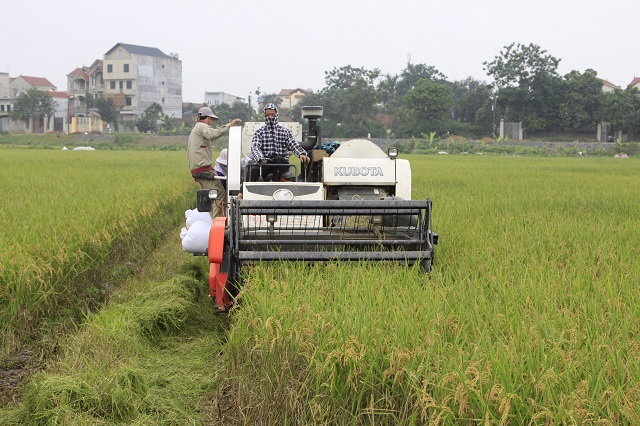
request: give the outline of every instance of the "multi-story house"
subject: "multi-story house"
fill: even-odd
[[[281,100],[280,108],[287,110],[292,108],[306,95],[313,92],[310,90],[306,90],[299,88],[294,89],[282,89],[278,95]]]
[[[47,78],[21,75],[15,78],[9,77],[9,96],[11,99],[11,104],[7,107],[11,108],[14,99],[22,93],[31,89],[35,89],[51,93],[56,92],[56,86],[51,83]],[[10,120],[6,120],[6,130],[30,133],[40,133],[54,130],[54,122],[53,117],[32,117],[26,122],[22,121]]]
[[[96,100],[104,95],[103,62],[101,59],[96,59],[90,67],[84,66],[77,68],[67,75],[68,99],[68,114],[69,132],[73,133],[80,132],[90,132],[103,131],[103,125],[96,110],[93,106]]]
[[[98,98],[104,95],[103,66],[103,61],[97,58],[90,67],[84,66],[77,68],[67,75],[67,87],[69,103],[68,113],[69,117],[86,117],[89,113],[89,106]]]
[[[206,91],[204,94],[204,103],[211,106],[216,106],[225,103],[231,105],[237,101],[244,102],[244,98],[242,98],[223,92],[212,92]]]
[[[0,131],[7,131],[7,124],[9,113],[11,112],[12,100],[9,84],[10,80],[9,74],[4,72],[0,72]]]
[[[11,96],[14,98],[24,92],[34,88],[39,90],[46,91],[56,91],[57,89],[48,79],[41,77],[23,76],[21,75],[15,78],[10,78],[10,84],[9,82],[10,92]]]
[[[120,112],[120,121],[131,123],[155,102],[162,107],[163,113],[173,118],[182,119],[182,63],[176,54],[168,55],[156,48],[119,43],[104,54],[103,62],[104,96],[113,99],[115,106]]]

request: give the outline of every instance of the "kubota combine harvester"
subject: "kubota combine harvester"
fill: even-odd
[[[229,135],[227,189],[228,195],[227,216],[214,219],[210,232],[207,255],[210,263],[210,294],[218,311],[229,310],[240,283],[242,266],[250,263],[279,260],[315,262],[365,260],[389,261],[420,265],[425,272],[431,271],[438,237],[432,230],[432,204],[430,200],[411,200],[411,168],[408,160],[397,158],[398,150],[390,147],[387,153],[369,140],[357,139],[341,143],[337,149],[323,149],[318,121],[322,117],[323,107],[302,107],[303,116],[309,122],[306,132],[298,122],[279,123],[291,130],[295,138],[309,154],[311,162],[300,166],[290,165],[292,181],[272,181],[261,173],[257,182],[249,181],[251,169],[260,167],[252,160],[251,147],[252,135],[265,123],[247,122],[241,127],[231,127]],[[222,197],[214,190],[198,190],[198,211],[211,211],[211,203]]]

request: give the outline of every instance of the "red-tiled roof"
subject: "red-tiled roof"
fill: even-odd
[[[65,91],[50,91],[52,92],[47,92],[54,98],[65,98],[65,100],[68,96],[68,93]]]
[[[17,77],[23,79],[28,83],[33,86],[46,86],[55,87],[52,83],[45,78],[38,77],[24,76],[20,75],[22,76]]]
[[[634,78],[630,84],[628,85],[631,86],[635,86],[639,84],[640,82],[640,77],[634,77]]]
[[[299,88],[295,88],[297,89],[282,89],[278,96],[289,96],[294,93],[296,92],[300,92],[308,95],[309,91]]]
[[[614,84],[604,79],[600,79],[600,80],[604,86],[610,87],[616,89],[620,89],[621,87]]]
[[[89,79],[88,75],[85,69],[87,67],[82,67],[84,68],[77,68],[70,73],[69,72],[69,76],[77,76],[85,80],[86,81],[90,80]]]

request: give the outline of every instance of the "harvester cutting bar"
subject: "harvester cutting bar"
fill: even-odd
[[[434,235],[431,231],[431,200],[405,200],[387,199],[381,200],[300,200],[283,201],[243,200],[232,201],[230,243],[232,255],[239,263],[266,260],[298,260],[302,261],[343,260],[377,260],[404,261],[411,264],[420,261],[430,262],[433,257]]]
[[[274,201],[252,200],[242,200],[240,204],[241,215],[254,214],[271,214],[285,209],[288,215],[312,215],[319,214],[342,215],[383,215],[406,214],[419,214],[421,210],[430,208],[431,202],[427,200],[332,200]]]
[[[395,246],[397,245],[406,244],[407,239],[351,239],[343,238],[336,240],[335,238],[331,239],[329,235],[314,234],[313,235],[313,239],[304,239],[297,235],[295,239],[287,239],[281,238],[277,240],[277,245],[290,245],[311,244],[334,245],[338,245],[342,246],[346,245],[359,246],[375,245],[388,246]],[[243,244],[250,246],[256,246],[270,242],[276,242],[272,239],[265,239],[261,240],[251,239],[244,239]]]
[[[287,253],[284,257],[282,252],[241,252],[239,258],[242,261],[255,261],[278,260],[286,259],[299,261],[328,260],[383,260],[408,261],[412,263],[419,259],[432,259],[431,251],[412,251],[360,252],[356,251],[350,252],[313,252],[309,251],[305,252],[295,252]]]

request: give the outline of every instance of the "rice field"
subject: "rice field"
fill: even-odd
[[[272,263],[246,268],[241,307],[233,312],[223,352],[212,351],[210,339],[185,335],[185,324],[200,324],[193,299],[198,282],[184,278],[141,285],[145,290],[118,305],[119,295],[104,313],[91,317],[53,372],[39,375],[29,388],[23,412],[30,419],[62,419],[77,424],[178,424],[178,418],[209,424],[442,425],[640,424],[640,231],[637,201],[640,185],[638,159],[469,156],[412,156],[413,198],[432,198],[435,229],[440,235],[433,271],[427,277],[418,268],[375,263],[308,265],[301,263]],[[148,152],[35,152],[2,151],[0,177],[17,182],[0,188],[2,200],[16,200],[15,208],[0,207],[2,224],[15,224],[1,243],[2,309],[10,305],[13,324],[21,324],[19,312],[29,312],[32,319],[55,316],[56,299],[70,292],[62,283],[111,249],[114,240],[135,234],[135,222],[157,214],[163,201],[178,198],[188,189],[184,153]],[[187,351],[172,354],[170,366],[162,363],[173,343],[156,343],[156,333],[175,335],[191,345]],[[33,180],[23,165],[35,160],[48,179]],[[210,391],[215,374],[217,386],[209,398],[194,405],[193,397]],[[175,373],[183,365],[198,366]],[[17,196],[30,190],[33,198]],[[177,375],[167,381],[165,370]],[[42,310],[19,309],[42,305]],[[177,206],[166,210],[183,214]],[[87,200],[97,205],[87,211]]]
[[[85,288],[74,287],[76,278],[96,267],[134,240],[148,240],[148,248],[167,229],[153,229],[153,224],[167,223],[166,215],[178,215],[168,219],[174,224],[181,220],[177,203],[182,207],[191,182],[188,172],[184,153],[176,152],[128,151],[75,151],[20,149],[3,149],[0,153],[0,220],[3,229],[0,244],[0,333],[3,339],[3,351],[10,351],[17,342],[44,332],[43,322],[74,314],[66,311],[80,298],[87,298],[86,304],[99,297],[108,283],[106,278]]]
[[[640,164],[637,159],[621,160],[606,158],[534,158],[471,156],[412,157],[414,199],[430,197],[434,204],[434,228],[440,235],[433,272],[425,277],[418,269],[375,264],[312,266],[297,264],[262,265],[249,271],[242,302],[227,344],[227,384],[243,422],[260,424],[512,424],[640,424],[640,214],[637,201],[640,190]]]

